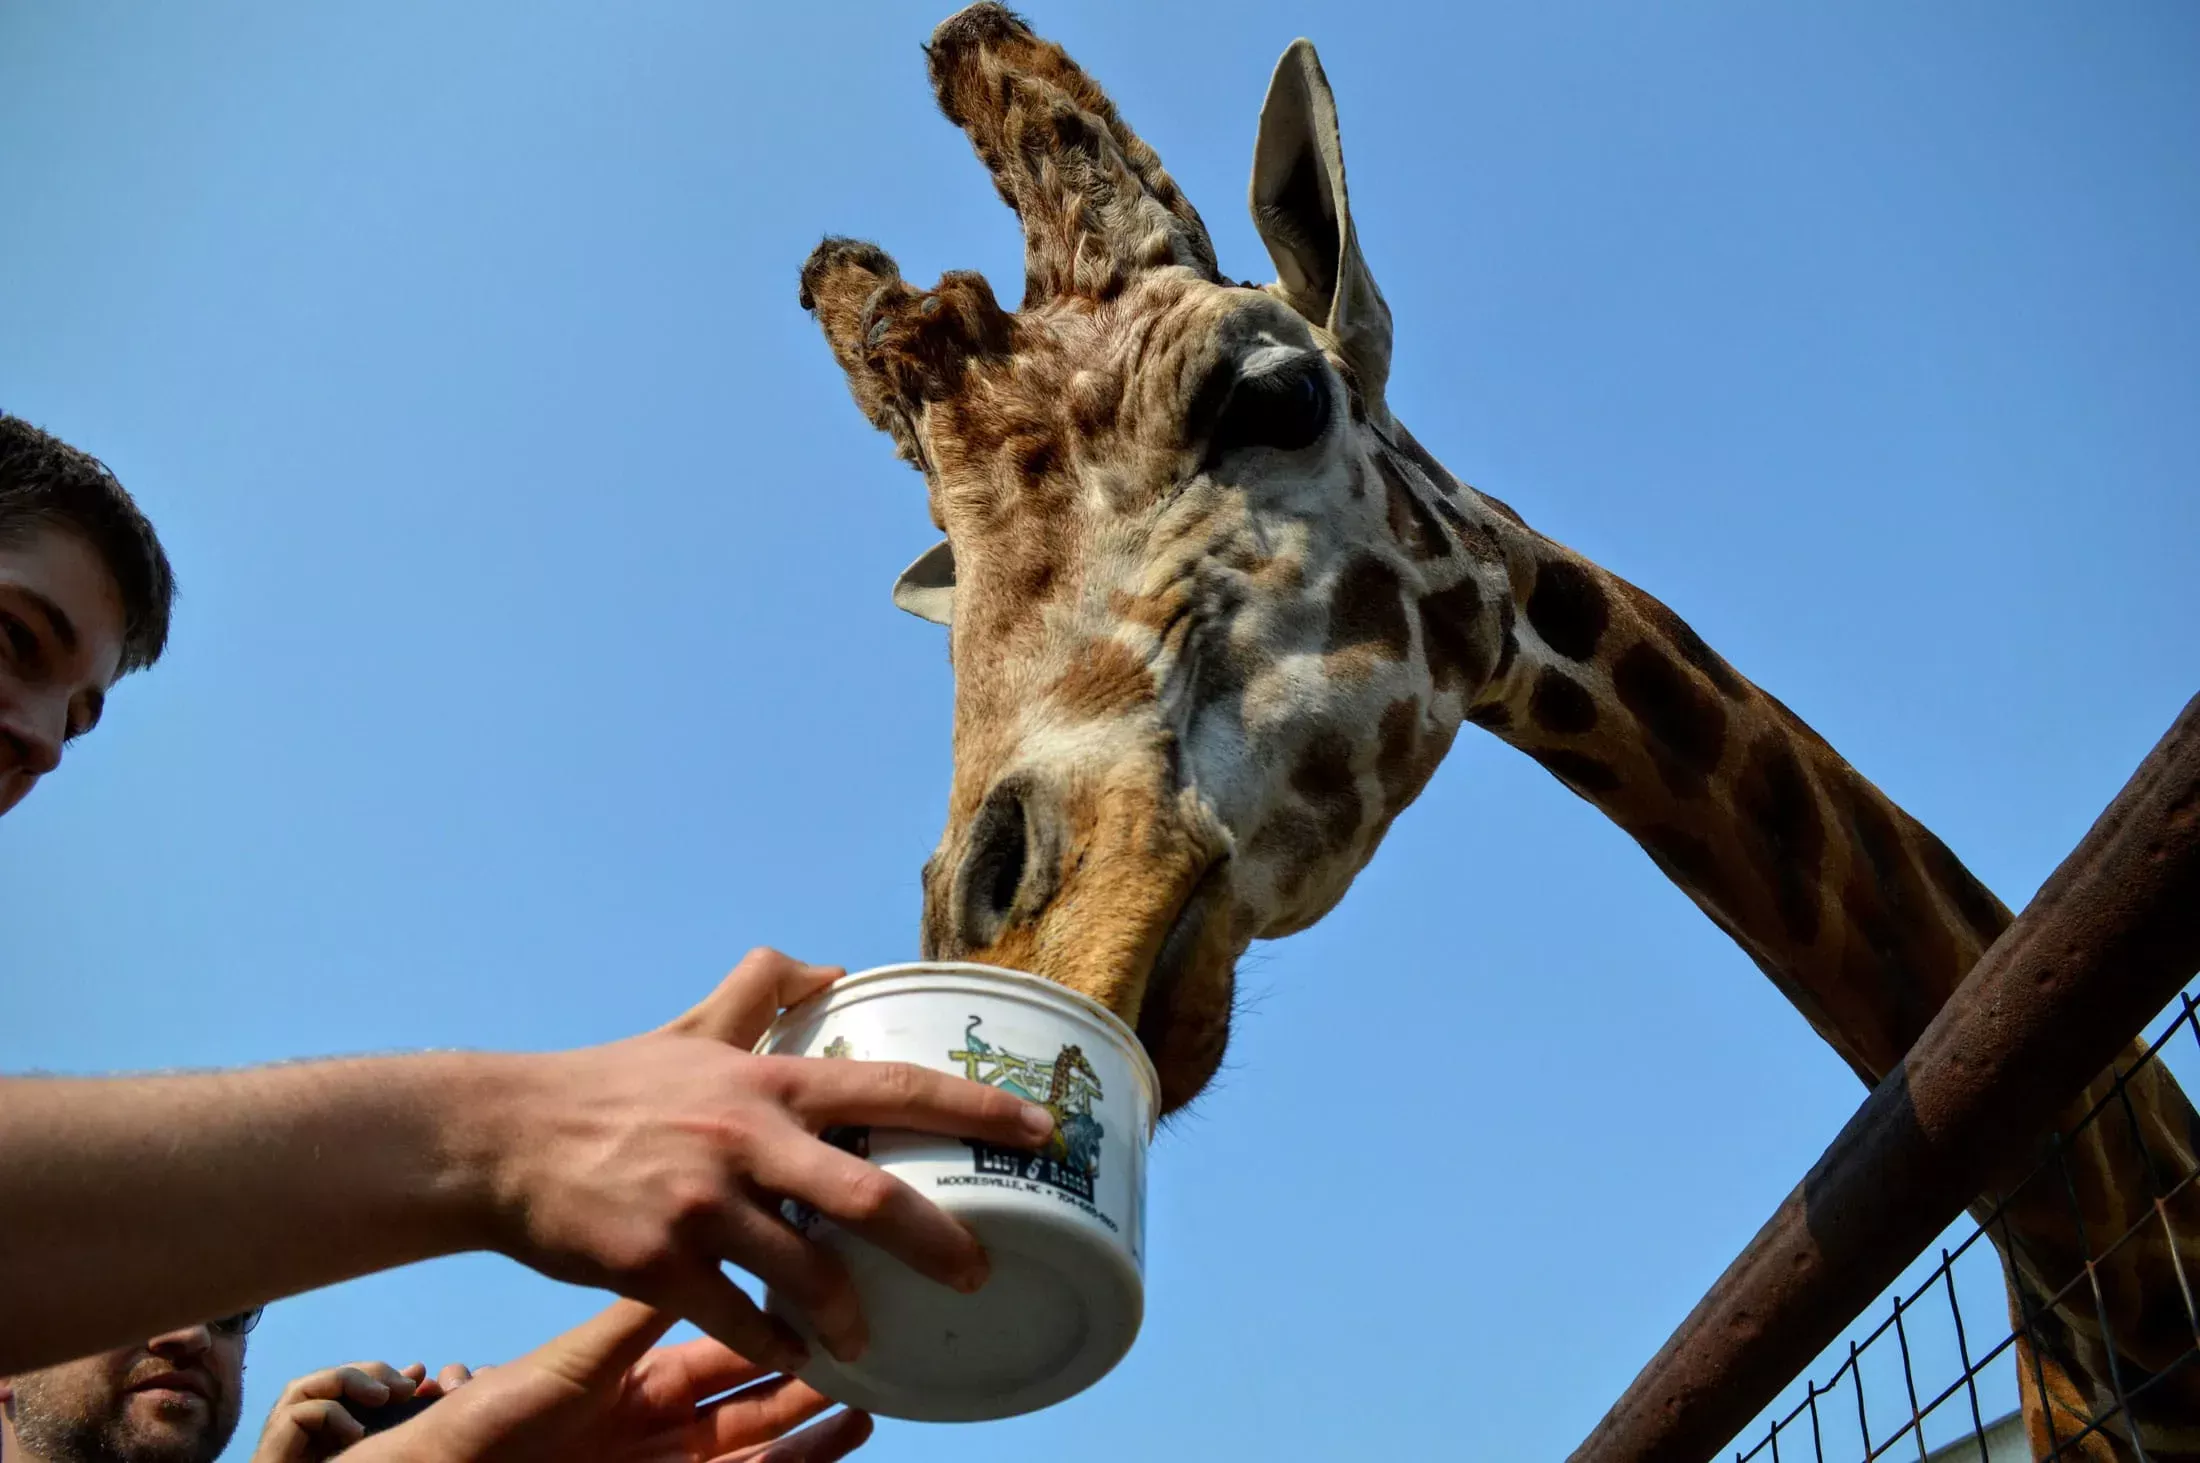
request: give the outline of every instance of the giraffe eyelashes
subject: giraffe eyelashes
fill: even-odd
[[[1301,366],[1235,380],[1209,438],[1208,456],[1211,462],[1235,451],[1255,446],[1293,452],[1311,445],[1325,434],[1333,414],[1333,394],[1328,378],[1317,360],[1308,360]]]

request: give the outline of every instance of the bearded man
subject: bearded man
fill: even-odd
[[[239,1423],[246,1340],[260,1313],[252,1311],[162,1333],[148,1340],[0,1380],[0,1457],[11,1463],[213,1463],[228,1444]]]

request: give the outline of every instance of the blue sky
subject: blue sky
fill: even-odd
[[[123,1070],[446,1045],[533,1050],[624,1036],[681,1009],[754,942],[860,968],[914,953],[919,867],[944,813],[951,689],[939,632],[889,608],[891,578],[929,540],[918,481],[861,420],[796,296],[795,269],[822,232],[876,237],[915,279],[976,266],[1015,296],[1018,236],[962,138],[932,112],[917,47],[945,7],[708,4],[149,8],[107,3],[0,8],[0,130],[9,159],[0,247],[0,404],[106,457],[163,529],[185,587],[173,649],[0,832],[0,1069]],[[1267,72],[1295,34],[1315,39],[1338,94],[1362,246],[1398,318],[1392,405],[1457,474],[1671,603],[2021,905],[2200,684],[2200,334],[2199,11],[2169,3],[2072,7],[1141,3],[1040,5],[1032,17],[1102,79],[1208,218],[1228,271],[1268,276],[1241,204]],[[1224,1082],[1156,1151],[1147,1331],[1117,1374],[1055,1413],[986,1427],[985,1446],[1089,1457],[1562,1456],[1791,1185],[1863,1092],[1754,969],[1622,836],[1525,758],[1472,730],[1340,909],[1312,932],[1256,951]],[[352,1284],[277,1307],[253,1340],[251,1416],[292,1373],[338,1361],[508,1357],[597,1303],[498,1259],[473,1256]],[[958,1458],[977,1440],[958,1430],[887,1424],[868,1457]]]

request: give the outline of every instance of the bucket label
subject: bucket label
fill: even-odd
[[[1035,1059],[992,1046],[976,1034],[983,1018],[971,1015],[962,1048],[948,1053],[950,1060],[962,1063],[965,1077],[1004,1089],[1048,1108],[1056,1120],[1055,1132],[1043,1148],[1035,1152],[964,1139],[974,1156],[974,1172],[1040,1183],[1091,1205],[1099,1170],[1099,1152],[1104,1129],[1092,1112],[1092,1102],[1105,1096],[1098,1075],[1078,1045],[1065,1044],[1052,1060]]]

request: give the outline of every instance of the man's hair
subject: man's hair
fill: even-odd
[[[0,544],[19,544],[43,528],[75,532],[93,548],[119,588],[125,619],[119,671],[126,673],[153,665],[166,645],[175,590],[172,568],[151,524],[105,464],[19,418],[0,411]]]

